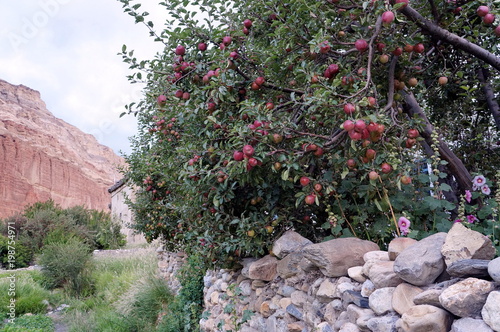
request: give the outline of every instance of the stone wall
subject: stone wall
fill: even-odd
[[[205,277],[204,301],[205,313],[201,321],[202,331],[282,332],[329,331],[354,332],[362,331],[385,332],[395,331],[414,332],[467,332],[500,331],[500,258],[495,258],[495,249],[488,238],[457,223],[448,233],[438,233],[417,242],[408,238],[396,238],[391,242],[387,251],[380,251],[375,243],[352,238],[343,238],[315,244],[292,231],[287,232],[275,242],[271,255],[258,259],[244,259],[242,270],[229,270],[209,271]]]

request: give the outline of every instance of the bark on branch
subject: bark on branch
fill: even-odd
[[[409,6],[407,6],[400,11],[403,14],[417,25],[424,30],[459,49],[464,51],[480,59],[500,71],[500,59],[491,53],[479,46],[451,32],[440,27],[435,23],[425,18],[415,10]]]
[[[479,68],[477,72],[479,81],[480,81],[482,88],[484,94],[487,102],[488,108],[492,115],[498,130],[500,130],[500,108],[498,103],[496,99],[491,85],[488,81],[489,77],[489,73],[488,69],[484,68]]]
[[[467,170],[462,162],[450,149],[446,143],[439,139],[438,146],[440,157],[448,162],[447,167],[455,178],[462,192],[466,190],[472,190],[472,178],[468,170]],[[434,128],[421,108],[413,94],[410,92],[403,90],[401,92],[404,98],[405,103],[404,106],[404,111],[411,117],[417,117],[423,120],[425,124],[424,130],[420,133],[429,147],[433,144],[431,135],[434,130]],[[432,152],[427,149],[426,153]]]

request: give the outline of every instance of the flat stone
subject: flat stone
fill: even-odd
[[[481,311],[482,317],[485,323],[495,331],[500,331],[500,291],[492,291],[488,296],[486,301]]]
[[[439,301],[439,297],[444,289],[428,289],[430,290],[426,290],[419,294],[414,297],[413,301],[415,305],[420,305],[424,304],[431,305],[442,308],[442,306],[440,302]]]
[[[450,286],[444,290],[439,297],[439,300],[444,309],[459,317],[469,317],[476,318],[480,317],[481,311],[485,303],[489,293],[495,289],[495,283],[484,280],[475,278],[468,278]]]
[[[416,305],[405,312],[397,322],[396,327],[398,332],[421,332],[425,331],[434,332],[449,332],[453,319],[452,315],[445,310],[429,305]]]
[[[307,293],[303,292],[304,291],[297,290],[291,294],[291,299],[293,304],[299,307],[302,307],[304,303],[308,301],[308,298]]]
[[[330,324],[326,322],[322,322],[316,326],[316,331],[319,332],[334,332],[334,331]]]
[[[286,297],[279,300],[279,305],[282,309],[286,309],[291,303],[292,305],[292,301],[291,298]]]
[[[408,309],[416,305],[413,300],[419,294],[424,291],[420,288],[406,283],[402,283],[397,286],[393,294],[392,301],[392,307],[397,313],[401,315],[405,313]]]
[[[437,233],[419,241],[403,250],[394,261],[394,270],[400,278],[409,283],[418,286],[424,286],[432,283],[442,274],[445,269],[445,264],[441,252],[447,233]]]
[[[366,252],[377,250],[379,249],[378,245],[370,241],[363,240],[356,238],[338,238],[316,244],[312,244],[303,248],[304,256],[317,266],[325,276],[334,277],[347,276],[347,271],[350,267],[362,265],[364,263],[363,256]]]
[[[275,241],[272,250],[273,254],[278,258],[282,258],[291,253],[294,252],[300,251],[304,246],[312,244],[312,242],[294,231],[290,230],[284,233],[279,239]]]
[[[454,321],[451,328],[450,332],[472,332],[470,331],[479,332],[494,332],[484,321],[480,319],[466,318],[462,318]]]
[[[277,266],[278,260],[274,256],[267,255],[262,258],[254,262],[250,263],[248,271],[248,278],[258,280],[270,281],[274,279],[277,275]]]
[[[368,261],[372,260],[383,261],[387,261],[389,260],[389,256],[387,251],[375,250],[377,251],[372,251],[368,252],[363,255],[363,259],[365,263]]]
[[[498,283],[500,283],[500,257],[499,257],[490,261],[488,265],[488,272],[492,279],[496,281]]]
[[[473,277],[482,278],[489,277],[488,266],[489,260],[469,259],[465,259],[461,260],[455,261],[449,265],[447,269],[447,273],[452,277],[458,277],[462,278]]]
[[[388,247],[388,255],[390,260],[395,260],[396,258],[403,250],[417,242],[417,240],[411,238],[403,237],[393,239],[389,244]]]
[[[336,284],[332,282],[329,278],[325,278],[319,287],[316,296],[321,301],[325,303],[329,303],[335,296],[336,288]]]
[[[306,325],[302,322],[295,322],[293,323],[289,323],[287,326],[289,332],[301,332],[304,330],[305,326]]]
[[[447,266],[450,266],[453,262],[465,259],[475,259],[490,260],[494,258],[496,253],[495,247],[493,245],[491,240],[486,236],[478,232],[465,227],[462,223],[454,223],[447,235],[445,242],[442,247],[441,251]]]
[[[339,332],[359,332],[361,331],[357,325],[353,323],[348,322],[344,324],[343,324],[339,330]]]
[[[372,310],[378,315],[384,315],[393,311],[392,300],[393,294],[396,288],[394,287],[386,287],[377,289],[370,295],[369,300],[369,305]]]

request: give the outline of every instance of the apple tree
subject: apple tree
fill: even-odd
[[[148,14],[130,0],[120,0],[126,12],[148,28],[151,36],[164,45],[164,51],[151,60],[139,60],[124,46],[121,55],[132,71],[129,81],[145,83],[144,99],[125,108],[139,120],[139,132],[132,140],[133,151],[127,158],[130,168],[124,173],[137,188],[137,198],[131,205],[135,214],[135,227],[149,239],[162,238],[168,246],[185,250],[200,250],[212,260],[223,262],[236,256],[265,254],[269,249],[269,244],[286,230],[292,228],[315,242],[345,235],[373,240],[383,246],[394,237],[404,235],[419,238],[438,231],[446,231],[458,220],[491,236],[498,246],[498,183],[500,111],[496,98],[499,82],[500,59],[498,47],[500,28],[495,26],[496,10],[492,4],[477,1],[409,0],[355,2],[346,0],[304,1],[268,1],[174,0],[160,3],[166,8],[164,25],[148,21]]]

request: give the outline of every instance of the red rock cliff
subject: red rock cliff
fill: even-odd
[[[48,111],[38,92],[22,85],[14,86],[0,79],[0,219],[22,211],[26,204],[52,199],[64,208],[76,205],[83,205],[89,208],[108,211],[110,196],[107,190],[120,176],[115,167],[123,164],[123,159],[115,154],[111,149],[98,143],[94,137],[55,117]]]

